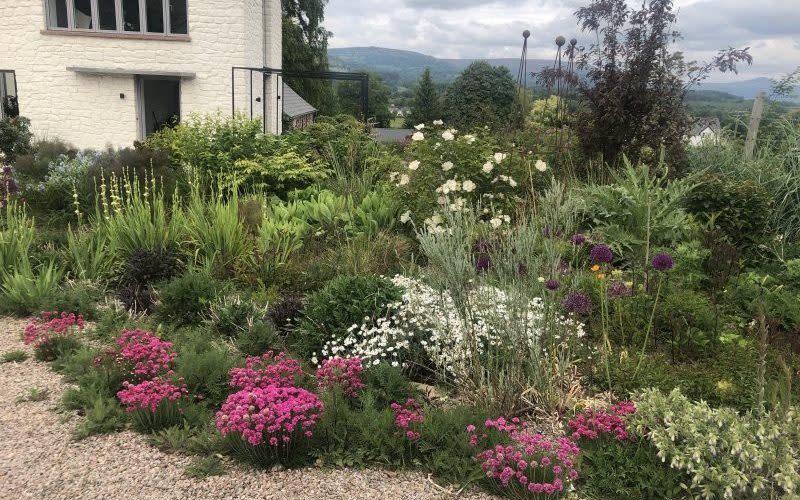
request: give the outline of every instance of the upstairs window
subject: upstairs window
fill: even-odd
[[[56,30],[157,34],[170,35],[183,35],[188,34],[187,0],[45,0],[47,29]]]

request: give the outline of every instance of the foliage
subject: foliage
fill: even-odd
[[[230,337],[234,337],[253,328],[254,324],[264,316],[264,311],[251,302],[243,300],[239,295],[222,297],[212,304],[210,312],[210,323],[213,329],[217,332]]]
[[[217,456],[211,455],[213,456],[199,457],[195,457],[185,470],[187,476],[197,479],[204,479],[213,476],[225,475],[226,471],[220,460]]]
[[[301,297],[296,294],[290,293],[280,297],[268,307],[268,314],[273,326],[282,332],[287,333],[295,328],[302,315],[305,305]]]
[[[683,479],[681,474],[663,463],[653,445],[645,439],[639,438],[631,443],[610,439],[601,446],[582,450],[580,463],[581,479],[580,490],[592,498],[629,498],[637,500],[654,499],[672,499],[685,497],[681,486]]]
[[[221,343],[203,338],[202,333],[194,330],[187,334],[187,339],[178,343],[176,348],[177,354],[175,365],[175,372],[184,382],[190,394],[212,407],[216,407],[224,401],[230,391],[228,383],[228,375],[231,369],[241,362],[241,356],[230,351],[227,346]]]
[[[669,248],[686,236],[689,220],[683,207],[686,197],[695,188],[691,179],[669,181],[662,175],[658,175],[645,165],[636,167],[626,159],[624,170],[614,174],[614,183],[608,186],[591,184],[586,187],[587,205],[587,214],[596,230],[618,255],[633,254],[634,260],[630,265],[646,267],[649,260],[649,249],[656,246]]]
[[[271,350],[279,351],[283,346],[283,339],[271,322],[267,321],[257,321],[245,330],[239,333],[235,340],[236,346],[243,354],[250,356],[257,356]]]
[[[331,281],[323,288],[310,296],[305,311],[305,316],[300,329],[302,337],[297,340],[305,353],[317,352],[328,339],[343,338],[352,326],[362,324],[365,319],[376,320],[387,315],[388,305],[401,299],[401,290],[387,279],[375,276],[365,275],[363,276],[340,276]]]
[[[159,293],[160,303],[156,311],[158,316],[163,319],[179,325],[184,324],[198,324],[204,319],[208,317],[211,305],[216,298],[224,290],[224,284],[215,279],[205,272],[197,271],[192,271],[177,278],[167,283],[160,288]]]
[[[25,351],[21,350],[12,350],[4,353],[0,359],[0,363],[19,363],[23,362],[28,359],[28,355]]]
[[[584,110],[575,118],[584,149],[590,154],[600,154],[605,161],[616,162],[625,154],[635,163],[648,154],[665,146],[671,165],[682,166],[684,141],[690,126],[690,120],[683,100],[689,86],[706,78],[712,70],[737,72],[737,63],[753,61],[747,49],[739,50],[731,48],[720,51],[710,62],[699,65],[684,61],[681,52],[672,52],[670,45],[681,36],[673,29],[676,19],[672,0],[651,0],[638,7],[629,6],[624,0],[593,0],[588,6],[579,9],[575,14],[581,29],[596,34],[597,40],[579,56],[579,68],[587,71],[587,81],[579,86],[585,105]]]
[[[771,233],[770,218],[773,209],[772,196],[763,186],[751,180],[735,180],[718,175],[707,175],[701,179],[698,186],[688,194],[686,201],[688,211],[696,216],[700,221],[718,227],[724,236],[739,247],[749,248],[760,243]]]
[[[62,276],[62,270],[56,266],[54,262],[40,266],[37,271],[29,267],[23,267],[5,275],[2,285],[2,295],[0,295],[0,309],[13,313],[21,315],[31,314],[46,308],[50,305],[51,301],[55,294]]]
[[[691,489],[704,498],[740,498],[746,495],[763,495],[768,497],[797,495],[800,487],[797,481],[797,471],[800,466],[798,451],[800,436],[796,409],[791,408],[762,415],[754,413],[739,414],[728,408],[713,409],[705,402],[693,403],[676,389],[667,395],[655,390],[646,390],[635,395],[637,411],[632,420],[633,424],[653,442],[661,459],[668,460],[672,467],[685,472],[692,478]]]
[[[508,128],[515,120],[515,106],[516,86],[508,68],[500,66],[494,67],[485,61],[476,61],[469,65],[448,87],[445,93],[444,100],[445,119],[449,123],[463,130],[469,130],[475,128],[477,124],[483,124],[493,129]]]
[[[4,161],[12,164],[18,156],[26,154],[30,152],[33,135],[30,131],[30,120],[24,117],[19,116],[17,117],[5,117],[0,120],[0,153],[2,153]]]
[[[421,124],[431,124],[435,120],[440,120],[443,118],[442,111],[441,98],[437,89],[432,80],[430,68],[426,68],[423,72],[418,83],[415,91],[410,113],[406,120],[406,127],[412,127]]]

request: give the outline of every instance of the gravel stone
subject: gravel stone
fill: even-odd
[[[22,343],[21,337],[26,321],[0,318],[0,354],[22,348],[31,355],[25,362],[0,364],[0,497],[11,499],[183,499],[187,498],[230,499],[389,499],[404,500],[453,498],[445,489],[435,486],[424,473],[375,469],[363,470],[337,470],[314,468],[273,472],[253,470],[237,464],[230,465],[225,475],[200,480],[186,476],[184,468],[192,462],[191,457],[164,453],[149,445],[144,436],[128,431],[76,441],[70,436],[82,417],[59,413],[59,403],[67,385],[48,366],[33,359],[32,349]],[[39,402],[16,402],[32,388],[49,389],[49,398]],[[470,490],[461,493],[457,498],[472,499],[492,499],[489,495]]]

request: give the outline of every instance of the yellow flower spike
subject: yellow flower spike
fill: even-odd
[[[596,264],[592,266],[591,269],[594,272],[596,272],[600,270],[600,266]]]

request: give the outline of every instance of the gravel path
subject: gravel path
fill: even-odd
[[[263,499],[430,499],[449,498],[447,494],[430,483],[424,474],[378,470],[344,470],[310,469],[275,472],[254,471],[235,465],[229,468],[226,475],[200,480],[187,477],[183,471],[192,460],[185,456],[166,454],[150,446],[144,436],[131,432],[92,437],[76,442],[70,437],[79,417],[56,413],[65,387],[60,377],[45,364],[34,361],[31,357],[23,363],[0,363],[0,498],[70,499],[81,498],[104,499],[258,498]],[[0,355],[19,348],[33,354],[19,339],[25,323],[18,320],[0,319]],[[33,387],[50,391],[47,400],[18,402]],[[459,498],[488,499],[492,497],[478,493],[463,493]]]

